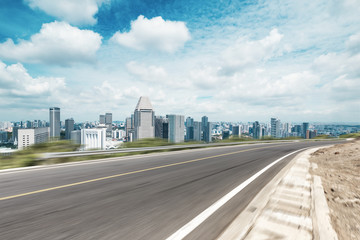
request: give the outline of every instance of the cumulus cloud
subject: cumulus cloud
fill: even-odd
[[[38,63],[55,64],[67,66],[77,62],[90,62],[94,61],[96,52],[100,47],[102,38],[99,34],[89,30],[81,30],[68,24],[68,23],[55,21],[55,22],[43,24],[40,32],[31,36],[30,40],[24,40],[20,39],[17,44],[11,39],[9,39],[3,43],[0,43],[0,57],[4,59],[32,63]]]
[[[39,100],[43,103],[48,97],[52,98],[66,88],[65,82],[64,78],[44,77],[39,77],[35,78],[29,75],[27,71],[22,64],[18,63],[17,64],[7,65],[0,61],[0,89],[2,97],[7,99],[1,99],[2,105],[5,105],[14,100],[25,103],[28,103],[34,100],[28,100],[31,99],[35,99],[35,101]]]
[[[105,0],[63,0],[59,1],[47,0],[24,0],[32,9],[39,9],[47,13],[47,14],[75,25],[84,25],[86,24],[93,25],[97,23],[97,19],[94,17],[97,12],[99,7]]]
[[[129,32],[116,32],[110,40],[121,45],[138,50],[155,50],[172,53],[184,46],[185,42],[190,41],[190,34],[184,22],[176,21],[164,20],[161,16],[150,19],[145,18],[144,16],[140,15],[137,19],[131,22],[131,28]]]
[[[279,33],[278,29],[274,29],[270,31],[269,35],[262,39],[252,41],[245,38],[241,38],[232,46],[227,49],[223,52],[222,58],[224,62],[222,68],[220,72],[226,75],[230,75],[247,67],[253,66],[260,62],[265,61],[275,56],[278,56],[282,54],[284,50],[281,46],[281,42],[283,35]]]

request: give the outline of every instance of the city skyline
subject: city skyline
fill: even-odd
[[[99,1],[91,0],[81,4],[74,2],[71,8],[63,8],[68,1],[54,2],[50,5],[38,0],[4,1],[0,10],[0,121],[16,121],[32,119],[47,119],[50,105],[61,108],[61,120],[72,118],[77,122],[93,121],[106,112],[111,112],[114,120],[124,121],[133,110],[134,104],[140,96],[149,96],[158,116],[178,114],[198,119],[205,115],[214,122],[223,121],[251,121],[268,122],[271,116],[289,122],[360,123],[360,67],[359,63],[360,56],[359,3],[349,0],[340,2],[322,1],[308,3],[289,1],[271,2],[221,1],[183,1],[162,3],[141,1]]]

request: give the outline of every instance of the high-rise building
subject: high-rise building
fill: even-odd
[[[158,138],[167,139],[168,137],[168,119],[164,117],[160,116],[159,116],[155,118],[155,137]]]
[[[99,123],[101,124],[105,124],[105,115],[99,115]]]
[[[190,141],[194,139],[194,119],[190,117],[187,117],[185,124],[186,130],[186,135],[185,139],[188,141]]]
[[[211,133],[212,129],[212,125],[209,121],[208,123],[208,118],[207,116],[203,116],[202,119],[201,123],[202,131],[202,140],[206,142],[211,142],[212,138]]]
[[[256,139],[261,139],[262,135],[262,132],[261,127],[258,121],[255,121],[253,124],[253,138]]]
[[[50,129],[50,137],[52,138],[56,137],[60,137],[60,108],[56,107],[51,107],[49,110]]]
[[[0,131],[0,143],[3,143],[8,142],[8,132],[4,131]]]
[[[223,141],[224,139],[228,139],[230,136],[230,131],[227,129],[226,129],[222,131],[222,137]]]
[[[276,138],[281,138],[280,125],[280,120],[276,118],[271,118],[271,137]]]
[[[148,97],[141,96],[139,100],[135,109],[134,114],[134,126],[135,134],[134,139],[137,140],[145,138],[154,138],[155,136],[155,113]]]
[[[239,125],[235,126],[232,126],[232,135],[238,137],[241,135],[241,126]]]
[[[17,135],[18,143],[18,149],[21,150],[34,144],[45,142],[47,142],[49,138],[49,133],[50,129],[47,127],[43,127],[45,128],[40,128],[22,129],[18,129],[18,137]]]
[[[201,122],[195,121],[194,120],[193,127],[193,140],[196,141],[201,141]]]
[[[106,136],[107,138],[111,138],[112,136],[112,113],[105,113],[105,124],[107,128],[106,132]]]
[[[71,132],[74,131],[74,121],[71,117],[71,119],[66,119],[65,122],[65,139],[70,140],[71,138]]]
[[[125,120],[125,126],[126,136],[126,140],[129,141],[129,132],[132,128],[133,129],[132,123],[132,119],[131,117],[127,117]]]
[[[169,121],[169,141],[175,143],[183,142],[184,140],[184,116],[180,115],[176,115],[172,114],[173,115],[167,115],[167,117]]]
[[[308,139],[309,138],[307,134],[307,132],[309,129],[309,123],[308,122],[304,122],[302,126],[302,137],[306,139],[307,138]]]

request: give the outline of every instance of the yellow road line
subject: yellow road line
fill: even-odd
[[[0,201],[26,196],[44,192],[60,189],[75,186],[98,181],[114,178],[127,175],[144,172],[163,168],[185,164],[204,160],[218,157],[236,154],[238,153],[250,151],[262,149],[275,147],[280,145],[274,145],[272,146],[262,147],[249,149],[228,153],[211,156],[207,157],[190,160],[187,161],[170,164],[155,167],[139,170],[124,173],[103,177],[74,183],[43,189],[39,190],[10,196],[0,198]]]

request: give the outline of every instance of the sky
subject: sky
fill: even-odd
[[[113,113],[113,120],[123,120],[133,112],[140,96],[149,96],[156,115],[179,114],[192,117],[199,121],[202,115],[208,116],[210,121],[228,121],[239,122],[256,121],[269,122],[271,117],[276,117],[285,122],[347,122],[360,123],[360,0],[335,1],[331,0],[299,1],[287,0],[265,1],[202,0],[142,0],[0,0],[0,121],[13,121],[37,119],[48,120],[49,107],[61,107],[61,120],[72,117],[77,122],[98,120],[99,115],[108,112]]]

